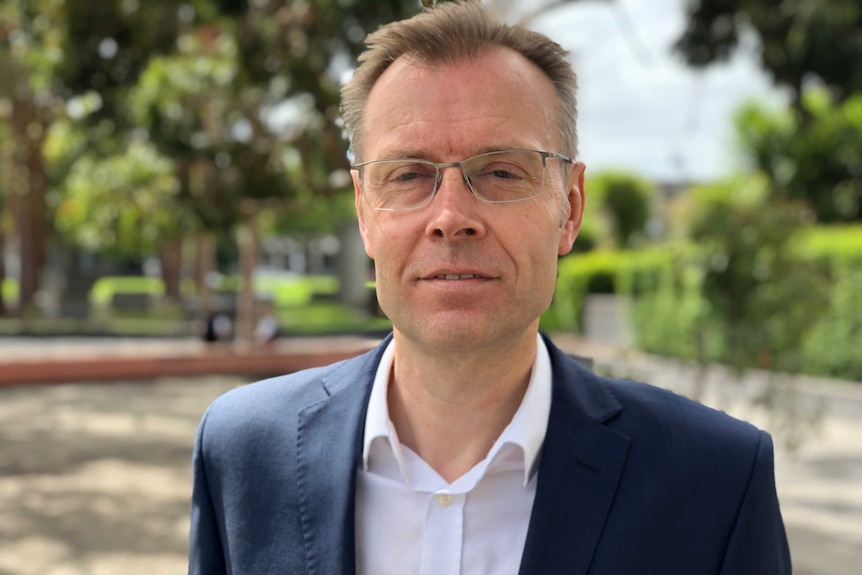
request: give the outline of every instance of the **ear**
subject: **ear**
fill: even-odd
[[[359,227],[366,253],[370,258],[374,259],[373,250],[369,241],[364,212],[365,208],[362,199],[359,176],[358,170],[351,170],[351,175],[355,193],[355,207],[358,219]]]
[[[584,182],[585,164],[578,162],[572,166],[567,183],[568,209],[561,226],[558,250],[558,255],[562,256],[570,252],[581,227],[585,201],[584,188]]]

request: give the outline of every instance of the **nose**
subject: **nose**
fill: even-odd
[[[432,213],[426,227],[426,235],[452,241],[456,241],[466,238],[479,238],[484,236],[486,232],[485,224],[481,214],[481,202],[474,195],[464,178],[463,172],[455,167],[451,167],[441,172],[441,178],[435,195],[429,207]]]

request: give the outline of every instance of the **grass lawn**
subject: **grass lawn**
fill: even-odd
[[[89,293],[91,312],[89,319],[31,317],[25,318],[0,318],[0,335],[77,335],[158,336],[176,336],[197,337],[201,331],[200,323],[188,311],[176,306],[167,308],[152,305],[144,309],[114,309],[112,304],[116,295],[150,296],[155,299],[164,294],[162,279],[139,276],[111,276],[98,279]],[[357,333],[390,329],[391,323],[384,318],[372,317],[363,311],[343,305],[335,299],[339,289],[338,277],[330,276],[262,275],[255,277],[255,294],[272,302],[281,335],[316,335],[330,333]],[[242,282],[240,276],[222,276],[217,289],[226,292],[236,291]],[[17,300],[17,283],[7,279],[3,286],[5,302]],[[185,280],[180,288],[183,295],[193,296],[196,287],[191,280]]]

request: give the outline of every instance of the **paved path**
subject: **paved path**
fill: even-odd
[[[189,458],[198,419],[212,398],[244,382],[241,378],[219,376],[101,384],[44,385],[0,388],[0,575],[168,575],[185,573],[190,481]],[[797,575],[843,575],[858,572],[862,553],[862,387],[836,382],[807,380],[798,385],[800,400],[794,404],[807,415],[823,414],[794,454],[780,446],[776,466],[779,495],[789,532]],[[614,352],[574,342],[562,342],[574,352],[597,356],[597,370],[643,379],[687,393],[693,370],[674,363],[636,355],[620,356]],[[753,406],[751,399],[761,393],[764,382],[755,377],[743,385],[728,385],[727,374],[714,369],[706,400],[771,431],[781,446],[787,419]]]

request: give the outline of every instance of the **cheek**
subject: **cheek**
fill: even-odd
[[[405,240],[396,233],[384,229],[370,221],[363,235],[365,244],[366,252],[373,260],[378,277],[385,275],[394,268],[403,257],[399,253],[399,249],[403,249]]]

